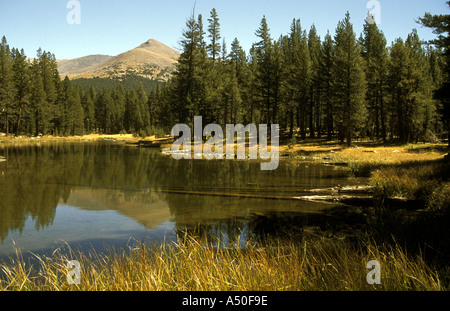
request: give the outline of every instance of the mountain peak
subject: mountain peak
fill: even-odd
[[[140,45],[139,48],[144,48],[161,47],[165,47],[167,46],[160,42],[155,39],[150,39]]]
[[[142,77],[152,79],[160,79],[167,80],[175,69],[175,64],[177,63],[180,53],[166,45],[154,39],[149,39],[138,47],[113,57],[105,57],[101,60],[99,56],[89,56],[80,60],[69,60],[58,64],[59,69],[65,69],[64,74],[69,76],[69,78],[81,77],[85,78],[98,77],[120,77],[128,74],[131,72]]]

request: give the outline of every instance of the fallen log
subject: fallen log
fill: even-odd
[[[219,192],[196,191],[178,190],[167,190],[158,190],[158,192],[173,194],[193,195],[212,196],[228,197],[247,198],[261,199],[274,200],[287,200],[308,201],[314,201],[305,197],[289,196],[266,195],[254,194],[233,193]],[[332,202],[322,201],[322,203],[339,203],[337,202]],[[319,200],[316,201],[319,202]]]
[[[347,166],[350,165],[346,162],[322,162],[323,165],[341,166]]]
[[[339,203],[345,205],[367,207],[376,205],[377,200],[372,196],[342,195],[314,195],[310,196],[306,196],[298,197],[304,200],[319,202]],[[385,198],[380,202],[384,208],[395,210],[400,210],[415,211],[423,209],[425,207],[425,203],[423,201],[404,198],[399,198],[393,197],[391,198]]]
[[[163,144],[167,144],[171,142],[171,140],[163,139],[164,140],[159,139],[161,140],[142,140],[138,142],[138,144],[140,147],[149,148],[160,148]]]

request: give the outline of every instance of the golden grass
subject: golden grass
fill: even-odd
[[[401,197],[411,199],[415,199],[424,201],[428,209],[436,210],[450,207],[450,183],[448,179],[449,164],[444,161],[434,161],[436,162],[415,163],[411,163],[401,166],[393,166],[375,170],[372,174],[371,179],[371,183],[374,187],[375,196],[380,197]]]
[[[129,253],[112,251],[103,257],[91,251],[88,255],[72,252],[68,255],[56,254],[50,258],[41,258],[36,256],[38,263],[32,268],[27,268],[20,256],[11,264],[0,264],[0,269],[3,275],[0,281],[0,290],[14,291],[19,290],[30,291],[66,291],[70,290],[93,291],[219,291],[225,290],[236,291],[291,291],[342,290],[346,291],[361,290],[444,290],[437,272],[428,266],[420,256],[410,256],[399,247],[385,247],[367,243],[355,248],[342,241],[329,241],[325,240],[307,241],[268,242],[263,248],[249,245],[244,249],[218,249],[187,236],[184,241],[174,244],[154,245],[143,243],[130,249]],[[69,259],[81,262],[81,285],[69,285],[66,278],[67,272],[66,264]],[[370,260],[378,260],[381,265],[381,285],[369,285],[365,279],[369,270],[365,267]]]
[[[346,148],[336,142],[324,142],[314,142],[298,144],[290,148],[287,146],[280,146],[280,152],[291,154],[306,154],[311,155],[312,160],[333,163],[347,163],[350,170],[357,175],[370,176],[372,172],[378,169],[408,164],[418,164],[429,161],[434,161],[443,159],[447,150],[445,144],[413,144],[398,146],[378,146],[368,142],[362,142],[357,146]]]
[[[56,136],[48,135],[39,137],[17,136],[0,136],[0,142],[7,143],[14,143],[49,142],[57,142],[61,141],[70,142],[92,142],[104,140],[108,139],[113,140],[118,140],[130,142],[136,142],[142,139],[141,138],[135,137],[131,134],[116,134],[112,135],[100,134],[88,134],[90,135],[76,136]]]

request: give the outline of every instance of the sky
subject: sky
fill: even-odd
[[[348,10],[358,38],[362,31],[366,15],[370,10],[379,20],[379,26],[386,36],[388,44],[400,37],[404,39],[416,27],[421,40],[429,40],[436,37],[430,30],[414,22],[427,11],[433,14],[449,14],[449,8],[445,0],[214,0],[0,0],[0,36],[6,36],[10,47],[23,48],[28,57],[34,57],[38,48],[51,52],[59,59],[70,59],[95,54],[102,54],[114,56],[136,47],[149,39],[155,39],[178,50],[182,32],[186,27],[186,22],[195,9],[195,15],[202,14],[205,27],[213,7],[217,10],[221,26],[221,34],[225,39],[229,49],[234,38],[238,38],[243,48],[248,51],[253,43],[258,41],[255,32],[259,27],[262,17],[266,16],[272,38],[278,39],[280,35],[288,34],[293,18],[300,19],[303,28],[307,30],[314,24],[322,39],[329,30],[332,36],[338,23]],[[76,7],[71,5],[70,1],[79,3],[79,11],[74,11]],[[79,21],[74,20],[75,12],[79,12]]]

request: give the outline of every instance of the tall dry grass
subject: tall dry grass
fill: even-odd
[[[425,207],[431,210],[438,210],[446,208],[450,206],[450,184],[449,180],[450,168],[450,162],[443,160],[439,161],[432,161],[419,163],[412,162],[396,166],[388,167],[376,170],[372,173],[371,182],[374,187],[375,196],[380,197],[402,197],[410,199],[421,200],[425,203]]]
[[[51,257],[43,258],[36,255],[33,267],[28,267],[19,253],[13,263],[0,263],[1,275],[0,290],[15,291],[70,291],[74,290],[87,291],[265,291],[324,291],[383,290],[443,290],[439,274],[426,264],[420,256],[410,256],[399,247],[379,246],[372,243],[364,243],[357,247],[352,246],[343,241],[315,240],[293,241],[268,241],[264,247],[253,246],[249,243],[246,248],[233,249],[227,248],[217,248],[193,238],[186,237],[183,242],[159,245],[143,243],[131,248],[127,252],[111,250],[107,255],[100,255],[94,252],[87,254],[72,252],[68,254],[56,253]],[[81,285],[69,285],[67,281],[67,261],[76,259],[81,263]],[[381,285],[369,285],[365,279],[369,270],[365,267],[370,260],[378,260],[381,265]]]

